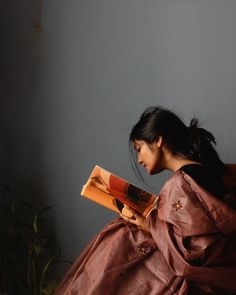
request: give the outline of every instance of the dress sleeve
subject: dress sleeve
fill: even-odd
[[[222,288],[228,285],[230,286],[235,285],[236,261],[235,238],[233,243],[229,243],[230,235],[234,236],[235,226],[235,211],[226,205],[221,204],[222,202],[216,199],[200,187],[190,178],[186,179],[184,173],[180,172],[166,184],[160,194],[160,202],[159,209],[151,215],[150,222],[151,233],[159,249],[162,253],[172,271],[178,276],[184,277],[187,279],[216,286]],[[217,207],[221,205],[222,209]]]

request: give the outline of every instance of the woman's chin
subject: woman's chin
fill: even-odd
[[[145,167],[146,171],[149,175],[151,175],[155,174],[155,171],[152,169],[147,168],[149,167]]]
[[[151,168],[148,172],[149,175],[153,175],[161,173],[161,172],[166,169],[159,167],[158,168],[152,169]]]

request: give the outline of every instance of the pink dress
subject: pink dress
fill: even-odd
[[[138,229],[134,225],[128,224],[122,219],[117,219],[104,228],[87,247],[68,272],[54,294],[59,295],[155,295],[161,294],[165,295],[176,294],[180,295],[189,294],[193,295],[210,294],[236,294],[236,210],[227,204],[228,200],[232,201],[233,197],[228,195],[223,202],[216,198],[200,186],[188,175],[179,169],[168,182],[167,181],[160,193],[160,199],[159,208],[150,215],[149,219],[151,234],[146,233]]]

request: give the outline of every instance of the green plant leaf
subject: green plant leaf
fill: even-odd
[[[54,259],[54,257],[50,257],[47,262],[44,266],[42,272],[40,283],[40,290],[43,290],[43,284],[46,273],[49,267]]]
[[[38,217],[39,216],[35,215],[34,223],[33,224],[33,228],[35,233],[38,233],[38,224],[37,223]]]
[[[41,290],[41,294],[45,295],[49,295],[53,294],[53,292],[55,289],[57,285],[57,283],[58,282],[54,281],[48,284],[47,285],[46,287]]]
[[[6,203],[0,204],[0,214],[1,218],[0,229],[0,290],[4,279],[13,291],[11,294],[26,295],[26,294],[35,295],[52,295],[57,285],[56,281],[51,276],[57,263],[64,263],[59,260],[61,255],[60,246],[54,241],[54,237],[49,234],[45,224],[47,220],[47,213],[51,208],[50,206],[41,208],[35,212],[30,204],[22,200],[18,200],[12,197]]]
[[[41,247],[39,246],[41,245],[35,244],[32,245],[34,251],[37,256],[40,256],[38,255],[43,254],[43,251]]]

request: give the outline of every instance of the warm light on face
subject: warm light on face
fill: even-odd
[[[162,171],[161,163],[162,159],[160,149],[157,144],[156,142],[149,144],[142,140],[135,140],[134,143],[134,148],[136,152],[138,164],[142,166],[146,169],[147,173],[151,175],[158,173]]]

